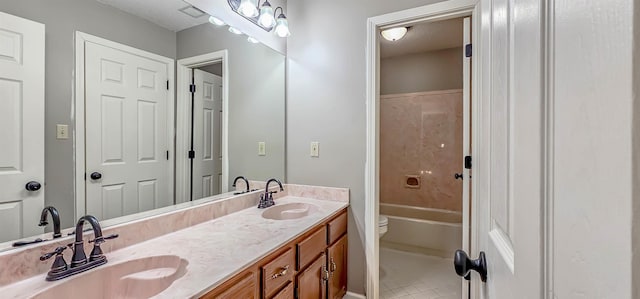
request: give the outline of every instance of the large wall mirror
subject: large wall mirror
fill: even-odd
[[[3,142],[0,153],[0,250],[11,248],[15,240],[51,239],[54,227],[49,215],[48,225],[38,226],[45,207],[53,206],[59,212],[62,229],[72,227],[78,217],[87,214],[95,215],[106,226],[200,202],[227,197],[235,193],[234,178],[241,176],[249,180],[285,179],[285,56],[261,43],[249,42],[246,35],[231,33],[226,26],[217,26],[208,22],[209,15],[181,0],[145,1],[103,0],[67,0],[63,2],[46,0],[23,0],[0,2],[0,138]],[[242,180],[237,187],[246,188]]]

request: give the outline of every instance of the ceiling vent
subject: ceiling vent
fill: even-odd
[[[179,9],[179,11],[193,18],[199,18],[205,15],[206,15],[206,13],[199,9],[195,7],[191,6],[188,6],[181,9]]]

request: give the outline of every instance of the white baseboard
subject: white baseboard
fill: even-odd
[[[351,292],[347,292],[343,299],[366,299],[366,296],[359,294]]]

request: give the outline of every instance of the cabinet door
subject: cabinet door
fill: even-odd
[[[341,298],[346,294],[347,284],[347,251],[348,247],[347,240],[347,235],[343,235],[338,241],[328,248],[329,285],[328,288],[329,299]]]
[[[249,271],[232,280],[224,285],[205,295],[200,299],[235,299],[239,298],[248,299],[256,299],[260,298],[259,293],[259,283],[258,276],[256,271]]]
[[[297,277],[298,299],[322,299],[326,298],[326,279],[328,275],[326,267],[326,256],[324,253],[314,261],[307,269],[300,273]]]

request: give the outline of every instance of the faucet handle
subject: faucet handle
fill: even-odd
[[[119,237],[119,235],[117,234],[113,234],[108,236],[103,237],[99,237],[88,241],[90,243],[94,243],[95,241],[96,245],[98,245],[103,243],[107,240],[109,240],[114,239]]]
[[[47,253],[41,256],[39,260],[43,261],[47,260],[55,255],[55,259],[49,271],[49,275],[53,275],[57,274],[62,273],[68,269],[68,265],[64,259],[63,252],[68,248],[65,246],[61,246],[56,248],[53,252]]]
[[[56,255],[60,255],[68,248],[65,246],[61,246],[59,247],[58,247],[52,252],[47,253],[41,256],[39,260],[43,261],[47,260]]]

